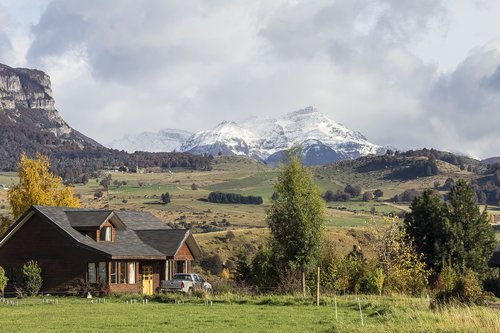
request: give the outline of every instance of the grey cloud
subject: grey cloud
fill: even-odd
[[[428,116],[437,120],[439,124],[446,124],[448,132],[456,138],[456,144],[467,150],[474,151],[482,157],[495,152],[494,145],[500,144],[500,137],[498,133],[498,123],[500,119],[500,91],[498,70],[500,63],[500,51],[486,47],[472,54],[461,63],[455,71],[444,75],[437,81],[424,105]],[[439,134],[439,129],[434,129],[435,136]]]
[[[330,117],[364,134],[376,143],[408,148],[425,146],[464,151],[486,156],[495,152],[496,147],[478,144],[482,139],[498,143],[492,128],[499,120],[493,110],[498,110],[497,92],[500,85],[499,60],[493,51],[480,50],[470,56],[452,73],[438,74],[436,69],[408,51],[408,45],[435,27],[440,28],[446,15],[443,2],[433,0],[391,0],[231,1],[152,1],[115,0],[101,1],[53,0],[32,30],[33,40],[28,56],[30,64],[53,73],[57,106],[70,123],[86,134],[105,142],[127,133],[173,127],[195,131],[212,127],[222,120],[242,120],[251,115],[264,116],[287,112],[312,104]],[[76,48],[82,51],[82,56],[72,59],[69,54]],[[494,120],[482,125],[479,119],[484,117]],[[68,69],[68,73],[58,71],[59,66]]]

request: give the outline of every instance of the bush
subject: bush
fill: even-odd
[[[160,199],[163,204],[167,204],[171,202],[170,196],[169,192],[167,192],[162,194],[161,195],[161,199]]]
[[[196,183],[192,183],[191,188],[191,190],[198,190],[198,185]]]
[[[219,254],[213,254],[215,255],[207,256],[201,259],[200,264],[200,265],[205,271],[209,271],[211,274],[216,275],[220,275],[222,272],[224,268],[223,264],[223,260]]]
[[[373,193],[369,191],[365,191],[367,192],[364,192],[363,197],[363,201],[367,202],[372,200],[373,198]]]
[[[336,259],[334,258],[327,268],[325,274],[324,285],[338,293],[354,293],[356,294],[362,291],[365,292],[376,292],[375,287],[371,287],[369,283],[369,277],[374,268],[374,266],[365,259],[361,250],[355,245],[354,249],[344,257],[340,259]]]
[[[228,230],[226,233],[226,242],[228,242],[228,243],[232,241],[233,239],[234,241],[235,236],[234,232],[232,230]]]
[[[480,305],[484,305],[485,301],[485,293],[484,293],[477,273],[467,268],[462,274],[458,275],[454,269],[450,267],[445,267],[438,278],[437,292],[434,301],[437,305],[450,304],[454,304],[458,303],[471,305],[473,304]]]
[[[25,292],[29,295],[36,295],[40,291],[43,281],[41,275],[41,268],[39,267],[37,262],[32,260],[23,265],[22,271],[23,287]]]
[[[8,280],[9,280],[5,274],[5,273],[4,269],[0,266],[0,290],[3,297],[4,293],[4,290],[7,284]]]

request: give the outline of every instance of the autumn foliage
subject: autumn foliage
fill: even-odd
[[[8,193],[8,197],[12,215],[17,219],[33,205],[63,206],[68,207],[79,207],[79,201],[74,195],[72,187],[64,186],[61,178],[53,174],[49,170],[50,164],[47,157],[38,153],[35,159],[29,158],[23,153],[18,166],[19,183],[11,188]]]

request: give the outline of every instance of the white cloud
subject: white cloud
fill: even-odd
[[[148,1],[116,0],[102,1],[52,0],[45,8],[38,21],[24,37],[24,47],[16,48],[28,66],[45,70],[52,78],[57,107],[69,124],[88,135],[105,143],[126,133],[177,127],[194,131],[209,128],[224,120],[242,120],[252,115],[260,116],[288,112],[312,104],[327,115],[364,134],[375,143],[390,144],[404,148],[429,146],[456,151],[463,151],[482,157],[499,154],[497,136],[493,125],[499,122],[497,92],[500,85],[500,59],[491,45],[474,50],[455,70],[453,66],[440,67],[443,61],[454,57],[438,57],[440,44],[448,36],[457,44],[455,18],[462,13],[466,20],[492,8],[493,1],[485,0],[469,14],[471,7],[461,0],[458,11],[449,0],[411,0],[209,1]],[[492,39],[482,30],[469,28],[479,34],[469,49]],[[12,43],[12,38],[3,41],[0,32],[0,56],[3,46]],[[426,42],[434,48],[425,53]],[[490,33],[492,21],[487,20]]]

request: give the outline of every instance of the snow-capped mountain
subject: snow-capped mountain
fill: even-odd
[[[150,132],[145,132],[135,135],[126,135],[121,139],[110,142],[107,146],[111,148],[122,150],[129,152],[141,151],[156,152],[170,152],[174,150],[178,150],[180,147],[193,133],[187,131],[174,129],[164,129],[156,133]]]
[[[225,121],[219,124],[214,129],[199,132],[190,137],[181,146],[179,150],[194,153],[204,153],[216,155],[220,153],[227,155],[243,155],[253,157],[271,163],[275,163],[281,160],[283,151],[295,145],[301,145],[304,151],[304,163],[310,165],[332,163],[339,160],[359,157],[364,155],[385,153],[386,148],[370,143],[361,133],[353,131],[330,119],[312,107],[308,107],[285,115],[279,118],[270,118],[264,119],[252,118],[239,124]]]

